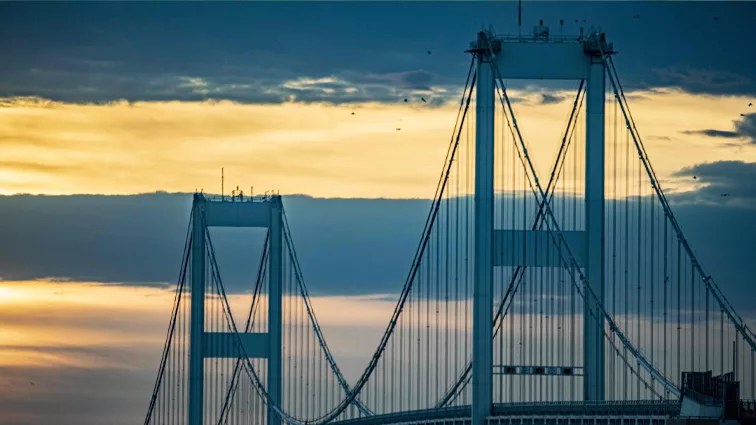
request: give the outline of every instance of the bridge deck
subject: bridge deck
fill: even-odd
[[[526,403],[503,403],[494,405],[492,415],[486,422],[492,425],[505,425],[520,424],[524,425],[575,424],[587,423],[624,425],[629,424],[637,424],[651,425],[664,423],[664,419],[679,414],[680,404],[676,401],[664,401],[648,400],[650,401],[560,402]],[[432,424],[466,425],[470,423],[471,406],[458,406],[446,408],[417,410],[332,422],[339,425]]]

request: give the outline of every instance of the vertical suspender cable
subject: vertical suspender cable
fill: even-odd
[[[180,308],[180,303],[186,277],[188,260],[191,250],[191,235],[192,217],[190,214],[189,223],[189,229],[186,237],[183,256],[178,281],[176,286],[177,288],[174,298],[174,303],[165,342],[158,373],[151,397],[144,423],[144,425],[150,425],[152,416],[160,389],[167,362],[167,357],[169,354],[173,339],[174,331]]]

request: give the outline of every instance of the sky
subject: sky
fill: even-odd
[[[237,185],[247,193],[275,190],[282,194],[305,275],[316,306],[336,302],[344,311],[359,311],[367,296],[398,293],[407,274],[449,142],[471,57],[465,51],[482,26],[492,25],[498,34],[517,34],[517,2],[378,2],[120,3],[0,2],[0,186],[0,303],[2,307],[0,359],[0,418],[7,424],[95,423],[115,405],[119,410],[112,423],[132,423],[143,418],[159,357],[178,269],[193,191],[221,192],[220,169],[225,169],[225,193]],[[543,19],[553,34],[576,34],[600,26],[619,53],[614,59],[632,111],[655,168],[694,249],[741,314],[749,312],[756,230],[752,218],[756,199],[756,105],[756,57],[747,54],[754,41],[752,16],[756,16],[756,2],[530,2],[523,4],[523,33]],[[577,82],[507,81],[522,131],[540,171],[547,170],[571,107]],[[367,358],[393,308],[391,301],[377,309],[365,331],[324,316],[324,328],[345,368],[357,372]],[[218,233],[228,264],[245,264],[259,252],[260,234],[239,238]],[[245,268],[239,267],[228,277],[234,297],[245,293]],[[347,343],[356,334],[366,339],[359,349]]]

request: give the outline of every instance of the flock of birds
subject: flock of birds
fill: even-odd
[[[421,102],[426,103],[427,103],[427,101],[424,97],[420,97]],[[409,98],[404,97],[406,98],[403,99],[405,103],[408,103],[409,102]],[[431,55],[432,54],[431,50],[427,50],[427,55]],[[401,131],[401,127],[397,127],[396,130],[397,131]],[[352,110],[351,115],[355,115],[355,112],[353,111]],[[401,117],[398,121],[402,121]]]
[[[728,193],[723,193],[719,195],[722,197],[727,197],[731,195]],[[419,98],[423,103],[427,103],[427,100],[423,97]],[[641,16],[636,14],[632,17],[635,19],[639,19]],[[403,98],[404,102],[407,103],[409,102],[409,98]],[[754,103],[749,102],[747,107],[752,107]],[[713,17],[713,20],[717,21],[720,19],[717,17]],[[401,127],[397,127],[395,131],[401,131]],[[692,179],[697,180],[698,178],[695,174]],[[431,55],[431,50],[428,50],[426,54]],[[742,113],[739,116],[744,117],[747,115]],[[355,111],[351,111],[351,115],[355,115]],[[576,18],[575,22],[577,23],[580,21]],[[587,22],[584,18],[581,22]],[[400,120],[401,122],[401,117]]]
[[[641,16],[638,14],[634,15],[633,14],[633,19],[640,19]],[[423,103],[427,103],[427,100],[423,97],[419,98]],[[713,17],[714,22],[715,21],[719,21],[719,17]],[[431,50],[427,50],[427,55],[431,55],[432,54]],[[409,98],[404,98],[404,102],[407,103],[409,102]],[[401,131],[401,127],[397,127],[395,131]],[[575,22],[578,23],[581,21],[579,19],[575,19]],[[586,23],[586,19],[582,19],[582,23]],[[351,115],[355,115],[355,111],[351,111]],[[740,114],[741,118],[742,117],[746,116],[744,114]],[[752,106],[752,103],[749,103],[748,106]],[[721,196],[727,196],[727,194],[725,194]],[[561,24],[564,21],[560,21]],[[695,175],[694,178],[696,178]]]
[[[754,104],[752,103],[750,103],[749,102],[748,107],[750,107]],[[741,117],[745,117],[745,114],[741,113],[740,115]]]

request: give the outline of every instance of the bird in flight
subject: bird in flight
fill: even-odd
[[[729,193],[725,193],[721,194],[722,197],[726,197],[729,196]]]
[[[421,96],[421,101],[425,103],[427,103],[426,99],[422,97]]]

